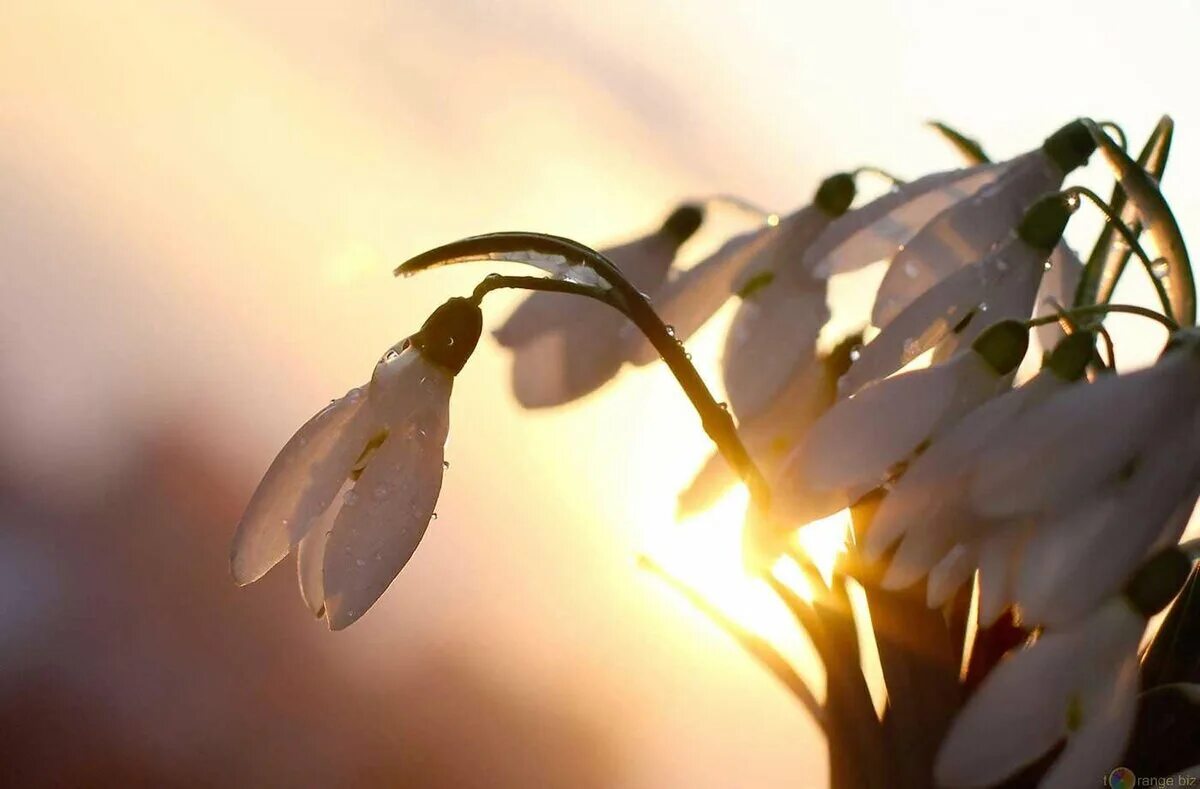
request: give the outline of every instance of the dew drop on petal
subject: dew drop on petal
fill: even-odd
[[[906,262],[903,268],[904,274],[911,279],[915,279],[918,274],[918,269],[912,262]]]
[[[346,507],[352,507],[356,505],[359,497],[355,490],[351,489],[346,491],[343,495],[343,505]]]
[[[355,560],[355,565],[360,568],[365,566],[365,561],[361,558]]]
[[[1051,270],[1052,266],[1051,260],[1047,259],[1043,265],[1044,270],[1047,271]]]
[[[674,338],[676,335],[676,331],[673,325],[666,325],[665,329],[668,336]]]
[[[861,352],[860,348],[856,347],[849,352],[849,357],[852,362],[857,362],[861,356]]]
[[[723,401],[718,403],[719,408],[724,411],[728,411],[729,409],[729,403]]]
[[[438,513],[434,512],[431,516],[431,521],[434,521],[438,519]]]
[[[443,469],[449,469],[450,467],[450,463],[448,460],[444,460],[442,464]]]
[[[1160,280],[1165,280],[1169,273],[1169,264],[1165,258],[1160,257],[1154,260],[1151,265],[1151,270],[1154,276]]]
[[[984,312],[988,311],[988,304],[985,302],[981,302],[979,306],[979,311]]]

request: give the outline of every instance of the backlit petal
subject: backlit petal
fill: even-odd
[[[1057,190],[1062,180],[1062,174],[1040,150],[1020,157],[1002,177],[944,211],[927,224],[893,259],[879,288],[872,314],[872,323],[883,329],[914,299],[934,284],[963,266],[981,259],[1016,228],[1029,205],[1045,193]]]

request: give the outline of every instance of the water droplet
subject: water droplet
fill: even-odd
[[[281,520],[281,525],[285,527],[289,525],[289,520],[285,518]]]
[[[665,328],[667,335],[673,338],[676,336],[676,331],[673,325],[667,325]]]
[[[496,280],[502,276],[498,273],[493,272],[487,275],[484,279],[491,280]]]
[[[439,518],[438,513],[434,512],[431,516],[431,521],[435,521]]]
[[[399,358],[399,352],[394,348],[390,348],[384,355],[382,359],[383,364],[389,363]]]
[[[904,356],[909,359],[916,357],[920,351],[920,346],[914,339],[910,338],[905,340],[903,350]]]
[[[985,302],[981,302],[979,306],[979,311],[982,312],[986,312],[988,309],[988,304]]]
[[[912,262],[906,262],[903,267],[904,274],[911,279],[915,279],[918,274],[918,269]]]
[[[360,568],[365,566],[365,561],[361,558],[355,560],[355,565]]]
[[[443,469],[449,469],[450,467],[450,462],[447,460],[443,460],[443,461],[442,465]]]
[[[996,262],[996,267],[999,272],[1006,272],[1009,267],[1008,263],[1002,259],[998,259]]]
[[[689,352],[685,352],[684,357],[685,355],[685,359],[689,361],[693,358],[691,353]]]
[[[389,494],[389,487],[385,484],[378,484],[373,491],[373,496],[375,500],[381,501],[387,498]]]
[[[718,403],[719,408],[724,411],[729,411],[729,404],[723,401]]]
[[[1044,264],[1043,267],[1045,271],[1047,271],[1051,270],[1052,266],[1051,260],[1047,259]]]
[[[1161,280],[1165,279],[1169,275],[1170,267],[1168,262],[1165,258],[1159,257],[1152,262],[1151,270],[1155,277]]]
[[[351,489],[346,491],[343,495],[343,505],[346,507],[352,507],[356,505],[359,497],[355,490]]]
[[[861,352],[860,348],[856,347],[850,350],[849,356],[850,360],[854,362],[858,361],[861,356]]]
[[[382,553],[381,552],[377,552],[374,557],[376,561],[381,561],[383,557]]]

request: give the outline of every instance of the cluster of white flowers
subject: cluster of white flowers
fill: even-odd
[[[929,608],[940,608],[978,576],[978,623],[982,631],[1008,611],[1031,636],[995,667],[957,715],[931,768],[939,784],[983,787],[1003,780],[1066,742],[1042,779],[1045,786],[1086,786],[1117,763],[1133,728],[1139,687],[1137,650],[1149,617],[1169,604],[1192,570],[1189,554],[1176,548],[1200,494],[1200,340],[1193,332],[1195,297],[1185,248],[1147,162],[1166,155],[1160,127],[1136,164],[1093,121],[1077,120],[1056,131],[1038,148],[1004,162],[988,163],[976,145],[973,166],[921,177],[855,209],[857,170],[823,180],[809,205],[734,238],[690,269],[672,269],[678,251],[704,222],[704,206],[686,203],[644,238],[597,253],[562,238],[503,233],[457,242],[410,261],[412,270],[463,259],[517,260],[546,270],[550,279],[495,277],[468,299],[452,299],[377,366],[370,382],[321,411],[285,446],[254,495],[233,542],[233,570],[239,584],[254,581],[295,548],[304,600],[335,629],[349,625],[377,600],[413,553],[431,518],[440,488],[451,382],[477,345],[482,295],[500,286],[536,289],[493,334],[513,355],[513,391],[526,408],[557,406],[596,390],[629,365],[665,358],[663,334],[682,344],[731,298],[740,299],[721,360],[728,407],[738,422],[732,450],[717,418],[703,410],[707,391],[667,358],[719,447],[680,498],[681,512],[703,509],[749,468],[771,486],[770,526],[784,534],[871,497],[881,502],[854,549],[887,591],[917,588]],[[1097,351],[1108,294],[1143,226],[1164,258],[1151,268],[1164,301],[1161,321],[1176,330],[1156,363],[1140,371],[1117,374]],[[1062,191],[1064,178],[1086,163],[1099,146],[1119,178],[1117,215],[1133,225],[1122,248],[1110,241],[1086,267],[1062,239],[1081,190]],[[868,325],[827,354],[818,353],[817,338],[829,320],[828,279],[887,260]],[[1018,380],[1034,326],[1046,354],[1039,369]],[[1035,310],[1051,307],[1061,320],[1034,320]],[[923,355],[929,366],[905,369]]]

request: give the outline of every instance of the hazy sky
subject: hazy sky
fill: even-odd
[[[403,3],[137,2],[70,3],[38,0],[5,4],[0,26],[0,445],[33,484],[68,491],[101,486],[134,432],[168,420],[192,419],[245,475],[258,474],[292,430],[323,403],[365,379],[375,358],[448,296],[460,294],[489,269],[476,267],[397,283],[389,268],[432,244],[492,229],[538,229],[600,243],[643,231],[686,195],[733,191],[780,209],[806,202],[823,175],[869,162],[910,176],[958,164],[951,151],[921,126],[935,116],[977,135],[997,157],[1027,150],[1076,114],[1121,120],[1138,143],[1164,111],[1176,118],[1177,136],[1164,186],[1186,231],[1200,219],[1200,196],[1183,186],[1200,173],[1200,98],[1195,90],[1200,12],[1192,2],[1162,2],[1155,9],[1112,3],[484,2]],[[455,639],[487,654],[498,675],[536,695],[566,697],[611,726],[629,760],[629,787],[819,784],[824,774],[822,746],[805,715],[727,640],[632,566],[631,556],[668,526],[675,493],[707,452],[701,431],[661,370],[631,373],[601,395],[552,414],[521,414],[508,393],[506,358],[486,340],[458,381],[441,516],[410,567],[374,612],[345,634],[329,637],[329,649],[378,671],[415,639]],[[710,329],[694,345],[708,372],[717,334]],[[1104,185],[1098,164],[1082,178]],[[305,616],[300,600],[279,616]],[[718,239],[701,236],[691,254]]]

